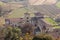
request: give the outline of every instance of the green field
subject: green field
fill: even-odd
[[[55,28],[56,30],[56,28],[60,29],[60,26],[54,26],[56,27],[52,27]]]
[[[49,18],[45,18],[44,20],[53,25],[57,25],[57,24],[53,19]]]
[[[8,18],[17,18],[24,17],[24,12],[25,14],[28,10],[25,8],[19,8],[17,9],[12,12],[10,13],[12,14],[9,14]],[[35,15],[31,12],[30,15],[31,17]]]
[[[0,1],[0,6],[2,6],[6,4],[2,2],[1,3]]]
[[[60,1],[59,2],[58,1],[56,5],[59,9],[60,7]]]
[[[52,24],[53,28],[58,29],[56,28],[60,28],[60,26],[57,25],[59,24],[52,19],[50,18],[45,18],[45,22],[46,21],[51,24]]]

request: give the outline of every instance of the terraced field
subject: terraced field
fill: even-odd
[[[20,18],[24,17],[24,12],[25,14],[28,10],[25,8],[19,8],[17,9],[16,9],[9,14],[8,17],[9,18],[19,18],[22,17]],[[35,15],[31,12],[30,15],[32,17]]]
[[[40,5],[38,6],[32,6],[33,9],[38,11],[45,15],[47,15],[51,17],[52,18],[53,18],[57,15],[60,14],[60,8],[59,10],[56,6],[52,5]]]
[[[57,24],[53,19],[49,18],[44,18],[44,20],[48,23],[52,24],[53,25],[57,25]]]
[[[53,27],[55,29],[59,29],[60,27],[59,25],[58,27],[58,23],[53,20],[54,19],[48,18],[43,19],[48,23],[50,23]]]

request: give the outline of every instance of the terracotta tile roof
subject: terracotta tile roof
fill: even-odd
[[[23,18],[11,18],[6,20],[10,20],[10,22],[20,22],[24,20]]]

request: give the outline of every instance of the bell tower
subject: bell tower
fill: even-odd
[[[30,22],[30,14],[28,13],[24,13],[24,18],[25,22]]]

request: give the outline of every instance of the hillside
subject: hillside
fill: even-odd
[[[56,0],[32,0],[34,1],[30,0],[29,1],[31,5],[51,5],[56,3],[58,1]]]
[[[50,16],[50,17],[54,18],[56,15],[60,14],[60,8],[59,7],[60,7],[60,4],[59,1],[56,0],[43,0],[41,1],[41,0],[34,0],[32,1],[32,0],[29,0],[29,3],[33,5],[30,5],[30,7],[29,8],[31,11],[38,11],[41,12],[42,14]],[[21,2],[21,0],[0,0],[0,1],[15,2],[15,3],[9,3],[8,5],[10,5],[6,8],[11,7],[12,9],[19,8],[19,7],[24,7],[22,5],[19,4],[17,4],[18,2]],[[56,5],[54,5],[56,3]],[[25,1],[25,0],[22,0]],[[36,1],[36,3],[35,2]],[[35,5],[35,4],[37,4]],[[47,4],[49,4],[47,5]],[[16,2],[17,2],[17,3]],[[41,4],[41,5],[40,4]],[[17,6],[16,6],[17,5]],[[23,11],[23,10],[22,10]],[[14,13],[15,13],[15,12]]]
[[[31,6],[32,10],[36,10],[40,12],[45,15],[47,15],[53,18],[57,15],[60,14],[60,9],[53,5],[41,5],[37,6]]]
[[[27,13],[25,12],[30,11],[25,8],[18,8],[14,10],[9,14],[8,13],[7,18],[20,18],[24,17],[24,13]],[[33,17],[34,15],[32,11],[30,13],[30,17]]]
[[[59,9],[60,8],[60,1],[56,3],[56,5]]]
[[[0,6],[2,6],[6,4],[0,1]]]
[[[45,4],[52,5],[50,4],[54,4],[58,1],[56,0],[0,0],[0,1],[7,2],[17,2],[26,1],[30,1],[28,2],[32,5],[36,5]]]

